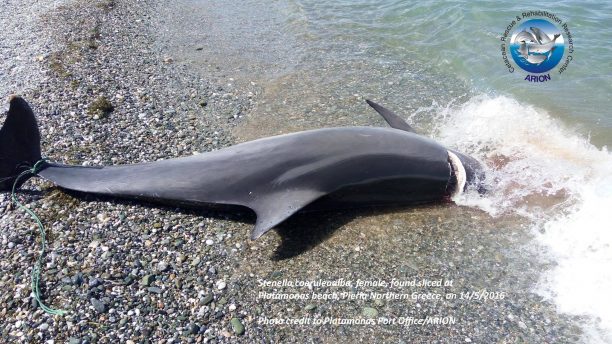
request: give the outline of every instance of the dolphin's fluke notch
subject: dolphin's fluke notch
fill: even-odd
[[[410,132],[416,133],[416,131],[404,120],[399,116],[388,109],[372,101],[366,99],[367,104],[369,105],[381,115],[389,125],[393,128]]]

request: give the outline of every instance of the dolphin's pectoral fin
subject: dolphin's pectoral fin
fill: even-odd
[[[321,197],[324,193],[312,190],[289,190],[281,191],[268,195],[263,199],[259,199],[256,205],[250,206],[256,213],[257,219],[255,226],[251,234],[251,239],[254,240],[258,238],[315,200]]]
[[[376,103],[369,100],[366,100],[367,103],[382,116],[389,125],[393,128],[409,132],[416,133],[414,129],[404,120],[402,118],[391,111]]]

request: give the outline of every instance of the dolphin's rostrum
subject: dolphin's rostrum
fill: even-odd
[[[430,139],[412,132],[412,128],[398,116],[381,106],[368,101],[394,128],[354,127],[319,129],[265,138],[198,155],[148,163],[102,167],[71,166],[47,162],[38,175],[62,188],[80,192],[144,200],[168,204],[189,204],[199,206],[214,204],[242,206],[252,209],[258,216],[251,238],[256,239],[298,211],[350,207],[389,205],[405,205],[448,200],[462,192],[467,185],[477,183],[482,170],[477,161],[456,151],[452,151]],[[41,159],[40,138],[34,114],[24,99],[15,96],[10,102],[10,108],[0,135],[0,190],[10,190],[17,175]]]

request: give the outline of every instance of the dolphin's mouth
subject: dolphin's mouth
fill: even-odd
[[[463,193],[466,184],[467,178],[466,171],[459,157],[450,151],[446,151],[448,152],[448,162],[450,166],[451,171],[451,175],[448,182],[446,189],[446,194],[452,201],[456,201],[456,198]]]

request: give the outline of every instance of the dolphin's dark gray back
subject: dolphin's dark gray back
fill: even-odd
[[[188,157],[142,164],[98,168],[65,166],[50,166],[38,174],[66,189],[97,194],[165,201],[238,205],[252,208],[257,213],[257,222],[252,237],[256,238],[304,207],[325,196],[324,201],[334,201],[333,194],[358,189],[357,195],[367,193],[363,204],[418,203],[442,199],[451,175],[446,149],[430,139],[411,133],[394,129],[365,127],[350,127],[313,130],[252,141],[216,151]]]

